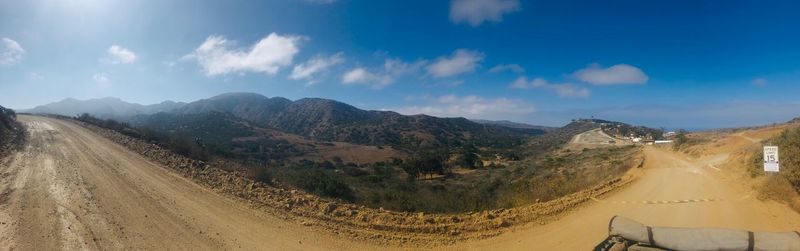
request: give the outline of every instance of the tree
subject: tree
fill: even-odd
[[[429,152],[405,161],[400,167],[409,175],[409,179],[415,179],[421,175],[427,174],[430,175],[436,173],[444,175],[450,171],[450,169],[446,162],[448,154],[445,152]]]
[[[465,167],[470,168],[474,168],[478,167],[478,162],[479,164],[480,160],[478,153],[478,149],[472,144],[466,144],[462,149],[462,153],[461,164]]]
[[[675,140],[673,144],[673,149],[675,150],[679,150],[682,146],[688,142],[688,139],[686,135],[686,131],[684,130],[679,130],[675,137]]]

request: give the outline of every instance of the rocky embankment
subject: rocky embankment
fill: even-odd
[[[369,208],[362,206],[319,197],[300,190],[293,189],[277,184],[270,185],[255,182],[245,177],[244,172],[224,170],[218,167],[235,164],[219,161],[206,163],[181,156],[144,141],[126,136],[114,131],[75,121],[108,139],[163,165],[205,187],[237,199],[257,208],[268,211],[278,217],[307,226],[323,228],[327,231],[359,240],[366,240],[388,244],[410,244],[423,246],[449,244],[460,240],[491,237],[506,231],[511,227],[532,222],[544,224],[560,214],[573,208],[595,197],[605,194],[630,182],[631,178],[617,178],[595,187],[554,200],[521,207],[459,214],[437,214],[398,212]]]
[[[26,139],[24,126],[16,120],[16,113],[12,110],[0,106],[0,158],[4,157],[21,147]]]

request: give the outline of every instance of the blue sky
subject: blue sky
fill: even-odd
[[[0,105],[16,108],[27,108],[71,97],[82,99],[112,96],[143,104],[156,103],[165,100],[190,101],[232,91],[246,91],[289,98],[320,97],[342,101],[364,109],[386,109],[408,114],[423,113],[440,116],[511,120],[546,125],[563,125],[573,118],[592,116],[651,126],[695,128],[730,127],[781,122],[800,115],[800,14],[800,3],[773,1],[763,4],[741,1],[528,1],[506,0],[400,1],[315,0],[253,1],[116,1],[84,0],[0,1]]]

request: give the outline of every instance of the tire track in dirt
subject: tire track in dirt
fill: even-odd
[[[722,178],[723,173],[705,167],[709,164],[699,160],[690,160],[671,151],[648,146],[645,150],[645,162],[642,175],[631,184],[608,196],[567,214],[558,220],[543,226],[527,226],[513,232],[490,239],[465,242],[442,248],[451,250],[590,250],[607,236],[608,221],[615,215],[621,215],[654,226],[695,227],[711,227],[741,229],[755,231],[797,231],[800,224],[800,215],[785,205],[769,201],[761,201],[752,197],[752,188],[743,186],[735,180],[727,180]]]
[[[0,210],[0,249],[41,250],[227,250],[234,249],[257,250],[375,249],[376,246],[350,242],[275,218],[204,188],[78,125],[52,118],[20,116],[19,120],[28,125],[30,139],[21,151],[0,161]]]
[[[360,208],[309,198],[301,192],[256,188],[228,173],[212,172],[209,168],[164,166],[75,123],[49,118],[21,116],[20,120],[30,125],[31,138],[22,151],[0,162],[0,221],[10,224],[0,224],[0,247],[27,250],[81,249],[192,250],[344,250],[411,249],[420,247],[418,243],[382,245],[348,239],[348,234],[369,234],[407,236],[431,242],[427,247],[441,243],[452,243],[437,249],[530,250],[585,250],[602,240],[610,216],[621,214],[651,225],[702,226],[745,228],[760,231],[782,231],[800,225],[800,215],[780,205],[748,198],[738,201],[734,199],[750,191],[725,182],[717,177],[721,173],[666,151],[650,147],[645,150],[646,160],[640,178],[620,190],[606,195],[616,183],[603,188],[556,200],[553,205],[542,203],[507,210],[460,215],[421,215]],[[186,178],[175,169],[190,170],[218,184],[235,184],[231,191],[248,196],[262,195],[270,198],[262,209],[253,209],[259,204],[248,204],[219,194]],[[290,219],[272,215],[276,210],[298,212],[315,227],[305,227]],[[465,233],[449,234],[458,227],[476,228],[470,234],[492,234],[478,239],[465,238]],[[353,222],[354,218],[368,216],[369,220]],[[143,155],[157,153],[148,148]],[[593,198],[607,203],[592,202]],[[332,235],[321,231],[339,232]],[[174,162],[184,166],[189,162]]]

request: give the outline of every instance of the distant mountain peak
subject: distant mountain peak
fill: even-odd
[[[214,100],[233,98],[263,98],[267,99],[268,97],[258,93],[248,92],[230,92],[226,93],[223,93],[209,98],[207,99]]]

